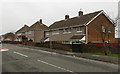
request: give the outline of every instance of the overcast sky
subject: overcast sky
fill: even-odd
[[[16,1],[18,0],[5,0],[1,2],[3,4],[0,4],[1,9],[0,12],[0,23],[2,27],[0,29],[1,33],[0,34],[4,34],[8,32],[14,32],[24,26],[24,24],[28,24],[26,25],[30,26],[37,21],[39,21],[39,19],[42,19],[44,24],[46,24],[48,26],[57,21],[64,19],[64,17],[67,13],[70,17],[73,17],[78,16],[78,12],[81,8],[84,13],[84,14],[101,10],[103,10],[113,19],[115,19],[117,17],[118,13],[118,1],[120,0],[102,0],[98,1],[94,0],[89,0],[89,2],[86,0],[42,0],[36,1],[38,0],[22,0]]]

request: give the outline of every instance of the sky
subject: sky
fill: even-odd
[[[26,25],[30,26],[41,19],[42,19],[44,24],[48,26],[49,26],[56,21],[63,20],[66,14],[70,16],[70,18],[73,17],[78,16],[78,12],[79,12],[81,8],[84,14],[93,12],[101,10],[103,10],[113,19],[115,19],[118,15],[118,2],[119,0],[88,0],[0,0],[0,31],[0,35],[9,32],[14,32],[21,28],[22,27],[26,24]]]

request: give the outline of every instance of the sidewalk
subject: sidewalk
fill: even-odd
[[[95,55],[83,53],[78,53],[65,51],[56,49],[45,48],[41,47],[36,47],[32,46],[22,45],[15,44],[15,45],[25,47],[31,48],[39,50],[41,49],[45,51],[54,52],[61,54],[66,55],[74,56],[83,58],[95,60],[106,62],[113,63],[114,64],[118,64],[120,59],[119,58],[106,56]]]

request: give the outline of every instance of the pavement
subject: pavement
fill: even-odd
[[[57,50],[53,49],[37,47],[28,46],[20,45],[7,44],[3,44],[2,49],[7,51],[1,51],[2,53],[2,72],[67,72],[71,74],[81,74],[81,72],[118,72],[118,65],[116,64],[105,62],[94,60],[78,57],[74,54],[71,52]]]

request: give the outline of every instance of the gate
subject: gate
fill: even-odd
[[[83,50],[82,44],[72,44],[72,52],[81,52],[82,54]]]

